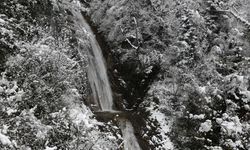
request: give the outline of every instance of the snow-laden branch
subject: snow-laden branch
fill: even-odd
[[[239,15],[237,14],[238,13],[233,10],[231,9],[227,11],[231,14],[238,20],[242,23],[250,30],[250,23],[245,19]]]
[[[139,47],[140,46],[137,46],[133,45],[131,41],[129,40],[127,36],[126,37],[125,36],[126,40],[131,46],[132,47],[137,50]],[[120,25],[120,29],[123,35],[125,35],[124,31]]]
[[[240,22],[243,23],[250,31],[250,22],[246,20],[246,19],[239,15],[237,11],[235,10],[233,10],[233,8],[236,9],[234,7],[227,10],[225,10],[216,5],[213,5],[217,12],[221,12],[228,13],[230,14]]]

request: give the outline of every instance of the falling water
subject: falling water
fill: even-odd
[[[89,81],[93,94],[95,102],[95,103],[99,105],[101,111],[112,111],[113,102],[112,93],[109,80],[107,74],[105,63],[102,53],[102,51],[99,45],[91,28],[83,17],[81,13],[76,11],[72,11],[72,12],[77,18],[79,22],[78,23],[82,29],[84,29],[87,31],[91,46],[91,47],[88,52],[89,62],[88,73],[88,77]]]
[[[112,107],[113,105],[112,91],[111,90],[110,85],[107,74],[105,63],[100,46],[99,45],[91,28],[84,18],[80,12],[73,10],[71,11],[76,18],[77,18],[77,22],[76,22],[83,31],[85,30],[89,37],[92,49],[90,49],[88,53],[89,59],[88,76],[95,102],[95,103],[99,105],[102,114],[108,113],[113,114],[117,114],[117,111],[114,111]],[[128,119],[124,118],[120,117],[122,118],[118,118],[120,127],[123,135],[124,140],[123,145],[125,150],[139,150],[141,149],[135,136],[133,127],[131,123]]]
[[[119,125],[122,132],[123,137],[124,141],[123,140],[124,150],[141,150],[141,149],[138,143],[136,136],[134,134],[134,129],[130,121],[124,118],[120,118],[119,121]]]

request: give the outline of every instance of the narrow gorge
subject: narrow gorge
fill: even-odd
[[[124,110],[117,110],[113,102],[113,96],[110,84],[107,73],[106,63],[103,57],[102,50],[98,42],[95,38],[96,36],[87,22],[84,18],[82,13],[76,10],[71,11],[75,18],[77,18],[76,24],[77,24],[84,34],[87,34],[91,47],[88,53],[89,66],[88,67],[88,77],[90,85],[92,90],[93,100],[92,104],[95,107],[94,114],[96,110],[96,114],[102,117],[108,117],[106,118],[101,118],[105,120],[110,119],[115,119],[111,117],[115,117],[117,122],[119,125],[124,140],[122,143],[125,150],[139,150],[141,149],[135,135],[133,127],[130,121],[130,115],[122,115],[128,113]],[[102,115],[104,114],[108,114],[108,116]]]

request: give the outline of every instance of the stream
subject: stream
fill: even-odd
[[[71,11],[74,16],[75,16],[77,20],[76,23],[82,31],[83,32],[88,35],[89,40],[91,45],[91,47],[88,52],[89,63],[88,70],[88,77],[90,85],[92,90],[93,96],[93,100],[97,108],[97,114],[112,114],[115,116],[123,113],[123,112],[115,110],[114,108],[113,101],[112,92],[110,84],[108,77],[107,72],[105,61],[103,57],[102,50],[100,46],[95,37],[94,33],[91,28],[90,26],[84,18],[81,12],[72,9]],[[122,132],[123,138],[123,146],[125,150],[139,150],[141,149],[139,145],[138,141],[135,135],[133,126],[131,122],[130,123],[129,118],[123,116],[117,118],[119,126]]]

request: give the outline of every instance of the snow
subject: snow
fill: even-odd
[[[221,129],[222,131],[227,133],[228,135],[232,135],[234,133],[242,133],[243,128],[241,123],[240,122],[240,118],[239,120],[238,116],[233,117],[229,117],[228,114],[224,113],[222,118],[216,118],[216,122],[221,125],[222,128]]]
[[[110,140],[116,140],[116,138],[117,137],[113,136],[110,135],[106,137]]]
[[[212,124],[211,120],[207,120],[203,123],[201,123],[199,130],[201,132],[209,132],[212,128]]]
[[[219,124],[221,124],[223,122],[222,118],[216,118],[216,122]]]
[[[13,37],[13,31],[7,29],[3,27],[1,27],[0,30],[4,36],[4,34],[7,34],[11,37]]]
[[[232,133],[241,133],[242,131],[242,127],[240,122],[239,121],[239,120],[235,122],[233,121],[224,121],[221,123],[222,129],[225,133],[226,132],[230,135],[232,135]]]
[[[217,54],[222,54],[222,51],[220,47],[218,46],[213,46],[212,48],[212,52],[216,53]]]
[[[7,134],[7,133],[9,126],[5,125],[3,125],[3,129],[1,130],[3,134]]]
[[[244,105],[244,109],[248,111],[250,111],[250,106],[248,105]]]
[[[213,146],[209,147],[209,150],[223,150],[222,147],[218,146]]]
[[[4,145],[11,145],[11,140],[10,142],[9,137],[1,133],[0,134],[0,142]]]
[[[67,104],[68,108],[64,107],[61,111],[68,112],[70,118],[75,125],[78,126],[82,124],[84,124],[86,128],[91,128],[95,126],[93,125],[97,123],[94,119],[90,119],[90,117],[92,114],[90,110],[83,104],[79,101],[79,99],[80,95],[76,89],[70,89],[63,95],[62,96],[63,102]],[[57,114],[58,113],[53,113],[52,116],[56,116]]]
[[[146,74],[148,74],[152,72],[153,66],[149,66],[151,67],[148,67],[145,71]]]
[[[45,150],[57,150],[57,149],[56,145],[55,147],[49,147],[47,145]]]
[[[45,138],[47,134],[48,133],[43,131],[39,131],[36,133],[36,137],[39,139],[45,139]]]
[[[0,81],[0,85],[6,85],[6,87],[9,83],[6,79],[5,73],[2,73],[2,79]]]
[[[85,112],[84,113],[80,107],[75,107],[77,108],[73,108],[69,110],[70,112],[70,116],[72,120],[73,123],[77,125],[78,125],[83,122],[87,128],[89,128],[93,127],[93,125],[89,123],[89,116],[87,114],[88,112],[87,111]]]
[[[250,102],[250,91],[242,91],[239,93],[245,95],[246,98],[244,98],[241,100],[245,103],[246,103]]]
[[[170,139],[166,134],[166,133],[170,132],[171,121],[162,113],[157,110],[154,110],[153,106],[151,105],[152,106],[147,109],[151,111],[151,115],[150,118],[154,120],[155,119],[157,120],[160,125],[160,128],[159,126],[158,130],[161,135],[163,140],[160,142],[158,143],[161,144],[162,144],[162,148],[168,150],[173,150],[174,148],[174,146]],[[154,141],[157,141],[155,138]],[[156,149],[158,149],[157,147]],[[159,149],[161,149],[160,147]]]
[[[7,110],[6,112],[8,115],[12,115],[10,114],[14,113],[18,111],[15,109],[13,109],[9,107],[7,107]]]
[[[200,120],[205,118],[205,114],[196,115],[190,114],[189,113],[189,118],[193,119],[197,119]]]
[[[206,92],[206,86],[202,86],[204,87],[199,87],[198,89],[201,94],[205,94]]]
[[[0,93],[3,93],[4,91],[4,90],[0,85]]]
[[[155,149],[173,150],[175,149],[174,145],[168,135],[168,134],[171,130],[174,118],[172,116],[168,116],[165,114],[165,110],[167,110],[171,111],[171,105],[168,100],[169,98],[170,97],[166,96],[166,92],[174,93],[177,90],[175,85],[171,84],[166,85],[165,83],[166,81],[162,82],[158,82],[152,85],[151,89],[148,92],[149,95],[153,95],[157,97],[160,101],[159,100],[160,104],[157,104],[151,101],[150,100],[150,105],[146,107],[146,111],[150,112],[149,120],[147,125],[152,127],[156,124],[152,123],[156,121],[159,126],[157,126],[157,131],[159,135],[155,137],[152,136],[149,138],[153,145],[158,145]],[[149,137],[147,133],[148,130],[150,130],[150,127],[147,127],[148,129],[143,136],[145,137]],[[172,82],[170,78],[168,82]]]
[[[227,139],[225,143],[225,145],[226,145],[234,149],[238,149],[238,147],[244,148],[243,147],[242,142],[238,140],[239,141],[234,141],[231,139]]]
[[[6,94],[11,94],[16,93],[17,88],[18,89],[17,83],[18,82],[14,81],[10,83],[13,84],[13,87],[6,90]]]
[[[151,116],[153,118],[159,121],[160,122],[164,123],[164,124],[161,125],[163,131],[168,132],[170,131],[170,128],[167,123],[166,125],[164,122],[168,121],[167,120],[167,119],[165,115],[161,113],[156,111],[157,112],[153,112]]]
[[[0,23],[3,24],[6,22],[4,20],[0,18]]]

